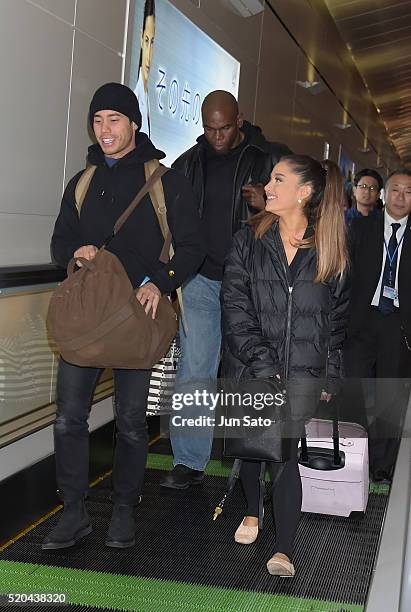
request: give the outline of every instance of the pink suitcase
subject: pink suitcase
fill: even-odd
[[[368,451],[368,440],[366,431],[358,424],[317,419],[313,419],[306,424],[306,445],[304,437],[300,443],[299,456],[299,467],[303,490],[302,511],[307,512],[345,516],[349,516],[351,512],[356,511],[365,512],[367,506],[369,482]]]

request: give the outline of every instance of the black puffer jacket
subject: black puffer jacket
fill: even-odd
[[[243,222],[256,213],[256,209],[250,208],[242,195],[241,189],[244,185],[261,183],[265,185],[269,180],[272,169],[284,155],[291,154],[291,150],[284,144],[276,142],[268,142],[264,137],[260,128],[244,121],[242,129],[247,139],[247,143],[241,153],[236,170],[234,181],[232,209],[232,230],[233,234],[243,226]],[[196,199],[199,204],[199,212],[202,217],[204,196],[204,186],[206,175],[206,143],[205,136],[201,135],[197,140],[197,144],[183,154],[174,162],[172,167],[179,171],[187,177],[193,187]]]
[[[108,246],[109,250],[119,257],[134,288],[138,287],[147,275],[162,293],[171,293],[201,266],[205,254],[200,233],[200,219],[189,181],[178,172],[171,170],[162,178],[167,209],[167,219],[173,238],[175,254],[171,262],[165,265],[158,260],[164,241],[150,198],[147,194]],[[75,189],[82,172],[75,175],[68,184],[63,196],[60,212],[56,222],[52,239],[52,253],[55,261],[65,268],[76,250],[83,245],[94,245],[99,248],[111,234],[116,221],[132,201],[145,182],[143,162],[166,157],[162,151],[157,150],[145,134],[137,133],[136,138],[136,148],[122,158],[111,168],[107,165],[100,145],[93,145],[89,148],[88,161],[97,166],[82,206],[80,218],[75,205]]]
[[[287,380],[327,376],[327,391],[335,392],[340,374],[340,352],[345,335],[348,303],[348,284],[346,279],[339,281],[335,280],[324,283],[313,283],[316,273],[316,251],[312,249],[304,256],[298,269],[292,287],[288,275],[285,254],[277,224],[273,224],[262,239],[256,240],[252,229],[248,226],[235,235],[232,249],[227,259],[222,287],[222,303],[224,346],[224,376],[232,379],[269,377],[278,373]]]

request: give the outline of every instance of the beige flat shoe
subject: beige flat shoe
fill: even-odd
[[[236,531],[234,537],[235,542],[242,544],[252,544],[257,538],[259,529],[258,525],[254,526],[248,526],[244,525],[244,519],[243,519]]]
[[[293,564],[277,554],[275,554],[267,563],[267,568],[268,572],[272,575],[283,577],[293,577],[295,574],[295,569]]]

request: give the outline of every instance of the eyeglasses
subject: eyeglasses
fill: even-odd
[[[364,184],[359,184],[355,187],[362,189],[360,190],[368,190],[372,193],[380,191],[379,190],[379,188],[377,186]]]

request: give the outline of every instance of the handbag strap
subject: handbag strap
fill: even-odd
[[[219,503],[216,507],[214,511],[213,520],[216,520],[223,511],[225,502],[231,495],[238,480],[242,464],[242,460],[238,458],[234,460],[233,467],[227,482],[226,490],[223,497]]]
[[[223,511],[225,503],[232,493],[239,477],[243,461],[243,460],[237,458],[234,461],[233,467],[228,480],[225,493],[223,497],[215,509],[214,512],[213,520],[216,520]],[[263,523],[263,512],[265,497],[264,493],[265,487],[265,480],[266,462],[261,462],[259,478],[259,505],[258,510],[259,514],[258,518],[259,524],[259,529],[262,529]],[[269,488],[269,496],[273,493],[284,470],[285,466],[285,462],[282,462]]]
[[[258,517],[258,526],[261,531],[263,525],[264,503],[265,480],[266,462],[262,461],[260,465],[259,484],[259,494]]]

